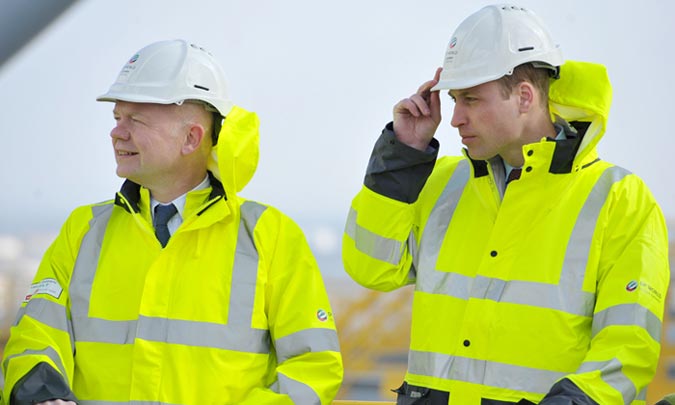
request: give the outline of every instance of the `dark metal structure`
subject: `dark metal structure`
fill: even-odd
[[[60,15],[79,0],[0,0],[0,67],[5,64],[8,60],[27,44]]]

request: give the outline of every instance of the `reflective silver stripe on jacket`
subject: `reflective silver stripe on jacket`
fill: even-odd
[[[69,291],[72,305],[71,312],[75,341],[123,344],[132,344],[136,338],[146,340],[255,353],[269,353],[270,348],[269,331],[250,327],[252,317],[258,269],[258,254],[253,241],[253,231],[259,218],[265,210],[265,206],[251,202],[245,202],[241,207],[241,218],[234,261],[232,281],[238,287],[231,290],[227,325],[214,323],[140,316],[138,320],[126,321],[115,321],[89,317],[89,300],[106,228],[112,212],[113,205],[97,206],[92,208],[94,216],[90,222],[90,229],[83,239],[75,265]]]
[[[310,329],[305,329],[275,340],[275,346],[278,363],[282,363],[288,359],[309,352],[334,351],[336,352],[340,351],[338,337],[336,331],[332,329],[320,328],[314,328]]]
[[[604,329],[609,326],[621,325],[638,326],[647,331],[653,340],[660,343],[661,339],[661,329],[662,325],[660,319],[645,307],[635,303],[623,304],[613,306],[598,312],[594,316],[592,331],[593,338]]]
[[[33,297],[27,304],[19,309],[15,322],[13,326],[17,326],[24,316],[28,316],[44,324],[68,334],[70,338],[71,349],[74,354],[74,345],[71,320],[68,317],[66,309],[64,306],[44,298],[37,297]]]
[[[482,360],[473,359],[436,353],[411,350],[409,354],[408,372],[414,374],[491,386],[514,390],[539,393],[546,393],[557,379],[564,377],[566,373],[538,369]]]
[[[69,329],[70,327],[66,312],[66,308],[64,306],[44,298],[34,297],[29,300],[27,304],[19,309],[15,322],[12,326],[18,325],[22,318],[27,315],[39,321],[44,324],[56,329],[69,333]]]
[[[42,350],[24,350],[23,352],[11,355],[6,358],[3,363],[3,369],[6,370],[11,359],[18,357],[29,356],[42,355],[48,357],[58,368],[62,376],[66,377],[67,375],[65,368],[58,353],[52,347],[48,347]]]
[[[358,250],[371,257],[378,260],[395,265],[400,264],[404,251],[404,247],[408,248],[413,257],[413,264],[410,270],[409,277],[410,282],[416,278],[416,270],[419,264],[416,259],[422,256],[417,254],[416,250],[417,246],[414,234],[411,232],[406,240],[400,241],[393,239],[380,236],[357,224],[357,211],[351,208],[346,222],[345,233],[354,240],[355,246]],[[470,172],[469,161],[461,161],[458,165],[441,197],[440,196],[439,201],[448,201],[450,206],[444,208],[453,212],[459,197],[468,179]]]
[[[421,279],[422,273],[432,273],[428,270],[435,270],[435,266],[440,252],[442,243],[450,221],[455,211],[460,198],[471,175],[469,160],[462,160],[458,164],[431,212],[427,221],[427,226],[421,238],[419,247],[417,251],[412,250],[413,253],[418,253],[413,259],[413,263],[417,271],[417,284],[416,289],[426,292],[429,287],[431,292],[439,286],[436,284],[427,284],[425,277]]]
[[[313,405],[321,405],[321,401],[319,397],[311,387],[302,382],[290,378],[280,372],[278,374],[278,380],[270,387],[273,392],[287,394],[292,400],[294,404]]]
[[[357,211],[351,208],[346,222],[345,233],[354,240],[356,248],[360,251],[378,260],[395,265],[399,263],[402,257],[404,242],[398,241],[394,239],[382,237],[362,227],[357,224]]]
[[[579,367],[578,373],[591,372],[600,370],[602,380],[609,385],[622,393],[624,404],[629,405],[636,396],[636,388],[632,382],[622,371],[622,364],[617,358],[611,359],[613,360],[602,362],[585,362]]]
[[[458,166],[432,211],[420,243],[417,256],[413,258],[417,272],[416,290],[432,294],[440,294],[462,299],[477,298],[539,307],[556,310],[583,317],[593,317],[592,336],[609,325],[635,325],[644,328],[656,341],[660,335],[660,321],[645,308],[638,305],[610,307],[594,315],[595,295],[582,290],[585,273],[597,220],[613,185],[630,173],[624,169],[614,166],[605,170],[594,186],[578,216],[567,246],[558,286],[542,283],[491,278],[482,276],[470,277],[454,273],[438,271],[436,265],[444,237],[461,195],[468,181],[470,174],[468,163],[464,169]],[[412,350],[409,356],[409,372],[413,374],[449,379],[455,379],[473,383],[545,394],[553,383],[566,374],[552,371]],[[583,371],[601,370],[604,380],[627,398],[635,396],[635,389],[631,381],[622,373],[621,368],[608,366],[614,364],[616,360],[606,363],[585,364]],[[530,294],[535,289],[539,294]]]

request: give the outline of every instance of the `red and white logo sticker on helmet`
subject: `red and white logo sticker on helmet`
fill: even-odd
[[[449,44],[449,49],[453,49],[457,44],[457,37],[452,37]]]

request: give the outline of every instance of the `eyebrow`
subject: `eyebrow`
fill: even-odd
[[[113,112],[113,115],[123,115],[135,117],[142,117],[144,114],[142,112],[136,111],[130,111],[122,109],[122,111],[121,111],[115,107],[112,112]]]
[[[455,90],[455,94],[454,95],[452,94],[453,90],[449,90],[448,93],[451,97],[457,97],[471,93],[473,92],[468,89],[462,89],[458,90]]]

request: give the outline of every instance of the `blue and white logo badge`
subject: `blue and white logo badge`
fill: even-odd
[[[632,280],[626,285],[626,289],[628,292],[632,292],[636,290],[638,286],[638,282],[634,280]]]
[[[328,315],[326,311],[322,309],[318,309],[316,313],[317,318],[322,322],[324,322],[328,319]]]

